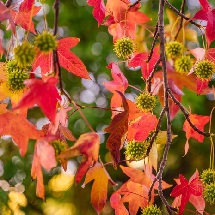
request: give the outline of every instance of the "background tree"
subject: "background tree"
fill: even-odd
[[[213,214],[215,197],[214,180],[213,113],[214,90],[213,85],[214,61],[214,4],[205,0],[193,1],[124,1],[119,0],[59,1],[41,1],[25,0],[0,2],[1,38],[1,48],[2,60],[0,74],[0,85],[1,113],[0,117],[1,153],[1,214],[97,214],[189,214]],[[74,182],[80,183],[74,187]]]

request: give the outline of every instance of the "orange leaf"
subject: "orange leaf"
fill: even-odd
[[[82,134],[74,145],[68,149],[64,151],[59,155],[58,154],[58,158],[63,159],[71,157],[79,156],[80,155],[84,155],[82,161],[82,162],[76,174],[75,179],[76,183],[79,183],[90,167],[93,163],[98,161],[99,145],[100,142],[98,133],[92,132],[90,133],[88,133]]]
[[[110,151],[111,154],[113,158],[113,164],[116,169],[116,165],[119,163],[120,157],[120,150],[122,146],[124,141],[123,137],[127,131],[128,129],[128,123],[129,109],[128,104],[125,98],[121,92],[117,91],[121,97],[122,99],[124,110],[125,111],[116,115],[115,115],[110,124],[105,130],[106,132],[111,133],[107,140],[106,146]]]
[[[44,135],[42,131],[38,131],[34,125],[29,122],[26,118],[26,113],[27,112],[23,113],[16,111],[10,111],[6,109],[6,105],[4,104],[0,104],[1,115],[0,116],[0,136],[6,135],[10,135],[14,141],[18,146],[20,150],[20,155],[24,156],[27,150],[28,144],[29,139],[37,139]]]
[[[127,190],[126,188],[125,193],[123,197],[122,196],[122,201],[124,202],[128,202],[129,204],[129,213],[132,215],[136,215],[140,206],[142,208],[148,205],[148,191],[149,189],[144,185],[137,183],[134,182],[129,180],[126,184],[127,186]],[[122,193],[125,190],[121,190]]]
[[[92,168],[90,168],[86,174],[86,177],[83,185],[81,186],[84,187],[85,187],[86,184],[93,180],[94,180],[92,187],[91,196],[91,202],[93,206],[97,212],[99,214],[104,207],[106,203],[107,197],[108,180],[113,186],[115,184],[112,180],[104,167],[104,166],[97,162]]]

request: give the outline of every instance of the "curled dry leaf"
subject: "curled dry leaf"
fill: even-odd
[[[81,155],[83,155],[82,160],[82,162],[76,173],[75,178],[76,183],[79,183],[86,173],[89,168],[96,162],[98,161],[99,146],[100,142],[99,136],[98,134],[94,132],[89,132],[91,133],[86,133],[81,135],[74,145],[61,153],[61,154],[56,157],[62,159],[67,159],[71,157],[75,157]]]

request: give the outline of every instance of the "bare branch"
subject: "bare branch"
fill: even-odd
[[[198,27],[199,28],[201,28],[204,27],[199,24],[195,22],[188,17],[186,16],[182,13],[177,10],[177,8],[176,8],[171,4],[170,3],[168,0],[164,0],[167,6],[174,12],[178,15],[180,16],[184,19],[188,21],[192,24]]]

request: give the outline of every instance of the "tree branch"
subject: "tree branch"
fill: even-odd
[[[9,8],[11,5],[12,4],[12,0],[7,0],[5,4],[5,6]]]
[[[164,153],[162,158],[157,176],[159,184],[158,187],[158,192],[160,197],[162,201],[166,207],[169,214],[173,215],[173,213],[169,204],[163,194],[162,183],[162,177],[164,169],[166,165],[168,153],[172,142],[171,120],[170,117],[170,109],[168,96],[168,91],[169,87],[168,85],[167,70],[166,66],[165,47],[164,27],[164,1],[166,0],[160,0],[159,4],[158,23],[158,30],[160,38],[160,55],[162,66],[163,77],[164,85],[164,102],[165,106],[164,106],[166,114],[167,120],[167,139],[165,148]]]
[[[177,8],[176,8],[171,4],[170,3],[168,0],[164,0],[167,6],[174,12],[178,15],[180,16],[184,19],[188,21],[192,24],[198,27],[198,28],[202,28],[204,26],[202,26],[199,24],[198,24],[192,20],[188,17],[186,16],[182,13],[177,10]]]

